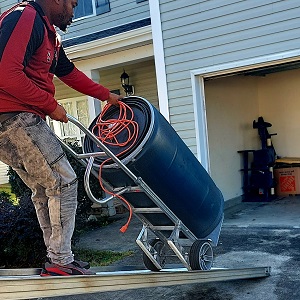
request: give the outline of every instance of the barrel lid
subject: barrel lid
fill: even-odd
[[[133,110],[133,121],[137,122],[138,128],[137,139],[128,143],[128,144],[124,146],[105,144],[105,146],[125,164],[136,156],[141,150],[148,139],[153,127],[154,118],[153,117],[153,107],[148,101],[141,97],[130,96],[121,100]],[[83,149],[85,153],[99,152],[99,146],[87,136],[84,137]],[[120,110],[118,106],[110,106],[106,112],[102,116],[103,121],[118,119]],[[123,142],[127,140],[129,134],[128,129],[131,133],[134,129],[130,124],[127,129],[122,131],[116,135],[119,142]],[[99,115],[92,121],[88,129],[97,136],[99,135],[99,130],[96,125]],[[99,165],[109,157],[95,157],[94,165]],[[126,119],[131,119],[131,112],[127,111]],[[106,164],[107,165],[115,164],[111,161]]]

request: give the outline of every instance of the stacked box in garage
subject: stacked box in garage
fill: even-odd
[[[300,167],[288,167],[286,168],[282,168],[274,169],[274,174],[276,185],[276,194],[280,196],[285,196],[295,194],[300,194]]]

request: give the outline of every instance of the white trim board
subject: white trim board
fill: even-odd
[[[149,3],[151,20],[153,41],[154,56],[156,72],[157,81],[158,97],[160,111],[165,118],[170,121],[169,107],[168,94],[167,84],[166,69],[164,51],[162,31],[161,24],[160,9],[158,0],[150,0]]]

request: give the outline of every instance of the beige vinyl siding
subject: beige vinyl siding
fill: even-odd
[[[121,94],[125,95],[123,88],[121,87],[120,78],[124,68],[126,72],[130,77],[130,82],[134,87],[135,92],[135,96],[139,96],[146,99],[158,109],[158,101],[156,81],[155,68],[153,60],[150,60],[137,63],[125,65],[118,67],[100,71],[100,79],[102,84],[112,90],[120,89]]]

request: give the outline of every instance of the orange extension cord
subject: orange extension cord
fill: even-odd
[[[103,110],[99,116],[95,125],[92,130],[92,131],[103,144],[116,146],[123,147],[127,146],[131,141],[132,143],[128,148],[122,151],[116,155],[118,157],[128,151],[136,142],[138,135],[138,123],[133,120],[134,116],[133,110],[129,106],[123,102],[119,100],[119,114],[118,119],[114,119],[104,120],[102,118],[112,104],[106,104]],[[127,229],[132,218],[132,207],[125,198],[110,191],[105,188],[101,179],[103,166],[107,163],[113,159],[109,158],[101,163],[99,170],[99,182],[101,187],[105,192],[118,198],[125,203],[128,208],[129,212],[129,217],[127,223],[119,230],[124,233]],[[122,142],[118,141],[118,135],[125,130],[127,133],[128,137],[126,141]],[[127,117],[128,114],[131,117]]]

